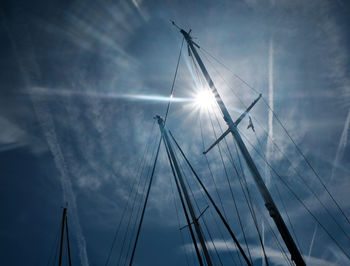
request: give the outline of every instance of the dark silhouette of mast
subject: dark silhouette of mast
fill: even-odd
[[[185,184],[176,158],[171,144],[166,129],[165,131],[164,121],[160,116],[156,116],[156,119],[158,119],[158,123],[161,131],[163,140],[167,150],[169,153],[169,158],[171,165],[175,167],[174,177],[176,182],[179,181],[189,212],[198,238],[208,266],[212,266],[213,265],[210,257],[200,225],[196,216]],[[189,222],[188,225],[191,231],[191,222]],[[201,265],[202,265],[200,256],[198,257],[199,261]],[[195,239],[193,239],[195,247],[196,247]],[[181,190],[178,190],[180,195],[181,197]],[[186,213],[185,209],[184,207],[185,215]],[[187,214],[186,217],[188,220]],[[176,176],[175,174],[176,171]],[[176,178],[177,175],[177,180]]]
[[[180,31],[188,44],[189,49],[193,54],[208,84],[211,91],[214,95],[216,101],[220,109],[228,128],[224,134],[206,151],[204,153],[208,152],[211,148],[220,142],[228,133],[232,134],[245,160],[257,186],[265,202],[265,206],[276,225],[291,255],[291,259],[299,266],[303,266],[306,265],[288,229],[263,180],[252,158],[243,141],[237,128],[239,123],[258,100],[258,99],[249,107],[245,113],[243,113],[234,123],[212,80],[195,47],[200,48],[192,39],[190,32],[187,32],[180,28],[173,22],[172,22]]]
[[[67,208],[64,208],[63,211],[61,227],[60,247],[59,258],[59,266],[62,266],[63,251],[64,239],[64,235],[66,231],[67,250],[69,263],[69,266],[71,266],[71,261],[70,248],[68,231],[67,214]]]

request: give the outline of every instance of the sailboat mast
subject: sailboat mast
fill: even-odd
[[[276,225],[291,255],[291,259],[298,265],[302,266],[306,265],[286,225],[263,180],[250,154],[243,141],[237,128],[237,123],[233,122],[231,117],[206,68],[201,59],[194,45],[199,46],[193,42],[189,33],[188,33],[182,29],[180,31],[183,35],[199,66],[210,88],[221,111],[223,118],[228,126],[228,130],[231,132],[244,158],[253,177],[258,189],[264,200],[265,206]]]
[[[68,260],[69,266],[71,266],[72,265],[71,260],[70,245],[69,239],[68,226],[67,215],[65,221],[66,222],[65,226],[66,230],[66,236],[67,246]]]
[[[65,225],[67,212],[67,208],[64,208],[63,211],[62,219],[61,230],[60,246],[59,259],[59,264],[57,265],[61,266],[62,265],[62,261],[63,249],[64,237]]]
[[[160,116],[156,116],[162,135],[162,137],[164,141],[164,143],[169,151],[172,162],[175,168],[176,173],[183,193],[188,207],[189,212],[191,216],[192,222],[194,226],[203,252],[208,266],[212,266],[214,264],[212,264],[210,256],[199,224],[198,219],[195,214],[187,189],[185,184],[176,158],[166,130],[165,129],[164,121],[163,120]],[[191,227],[191,224],[187,225]],[[176,178],[175,175],[174,178]]]

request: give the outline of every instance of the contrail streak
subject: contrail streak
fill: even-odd
[[[25,36],[20,42],[16,42],[9,28],[2,9],[0,10],[3,20],[3,25],[8,34],[20,72],[22,76],[24,84],[30,96],[37,118],[46,138],[50,150],[54,158],[54,162],[60,173],[60,179],[62,187],[64,201],[69,201],[69,207],[72,224],[74,229],[74,233],[77,237],[79,254],[82,265],[87,266],[89,265],[86,249],[86,242],[82,232],[77,211],[76,200],[71,181],[68,173],[68,169],[59,144],[57,138],[55,131],[54,123],[49,109],[47,103],[38,97],[30,93],[29,87],[33,78],[39,75],[40,71],[33,57],[33,53],[25,54],[25,56],[28,60],[22,60],[19,51],[24,51],[31,47],[29,37]],[[27,49],[18,49],[17,44],[18,43],[26,47]]]
[[[333,166],[330,180],[333,180],[335,173],[339,165],[339,163],[343,156],[345,148],[347,144],[348,134],[350,123],[350,109],[349,109],[347,117],[345,121],[343,130],[341,136],[338,146],[335,158],[333,162]]]
[[[60,179],[63,192],[63,198],[64,202],[68,202],[69,204],[68,208],[71,212],[73,220],[74,230],[77,236],[79,251],[79,255],[83,266],[89,266],[86,249],[86,242],[82,232],[77,212],[76,198],[72,187],[72,183],[68,172],[68,168],[58,141],[53,120],[47,102],[37,96],[32,95],[32,100],[35,112],[45,136],[50,150],[53,156],[55,164],[60,174]]]
[[[311,257],[311,255],[312,250],[314,243],[314,241],[317,229],[317,224],[316,224],[312,238],[309,249],[308,258],[309,261]]]
[[[270,162],[272,149],[273,129],[273,119],[274,101],[273,103],[274,95],[274,75],[273,71],[274,67],[274,44],[272,36],[270,39],[269,48],[268,70],[268,78],[269,90],[268,101],[270,108],[268,112],[268,136],[266,150],[266,158],[268,162]],[[269,186],[270,184],[270,178],[271,178],[269,174],[267,174],[266,177],[266,185]]]

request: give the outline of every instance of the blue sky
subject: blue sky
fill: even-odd
[[[0,96],[0,207],[2,211],[0,222],[0,245],[2,265],[42,265],[47,263],[59,224],[62,206],[68,202],[73,265],[104,265],[131,186],[138,176],[136,171],[147,142],[153,152],[160,133],[152,118],[156,114],[164,115],[167,102],[147,98],[151,96],[164,97],[169,96],[182,36],[169,22],[170,18],[186,30],[191,29],[195,41],[201,46],[200,52],[234,120],[258,95],[242,83],[236,74],[263,94],[348,216],[350,212],[348,193],[350,189],[349,172],[350,151],[348,138],[350,119],[350,94],[348,13],[350,8],[345,1],[312,0],[308,1],[148,1],[3,1],[0,10],[1,47]],[[256,123],[257,138],[247,127],[248,119],[243,120],[240,129],[247,138],[247,145],[264,177],[279,208],[284,210],[274,186],[279,187],[307,263],[311,265],[344,265],[350,262],[304,209],[269,170],[248,142],[265,154],[271,163],[345,250],[350,255],[350,241],[331,219],[316,199],[298,180],[294,168],[298,170],[347,233],[350,227],[275,119],[271,116],[261,100],[250,113]],[[135,259],[135,265],[186,265],[185,254],[194,262],[190,238],[184,231],[182,244],[174,203],[170,169],[162,146]],[[215,141],[207,111],[188,101],[172,103],[167,124],[189,157],[211,193],[218,199],[204,156],[199,120],[203,125],[205,146]],[[232,167],[225,156],[227,168],[240,211],[254,263],[261,266],[261,251],[256,232]],[[207,155],[231,225],[243,245],[244,241],[234,210],[217,149]],[[185,45],[175,86],[175,98],[190,99],[201,89]],[[208,211],[204,216],[213,233],[216,246],[225,265],[230,263],[229,253],[235,250],[227,234],[222,238],[216,229],[215,220]],[[266,248],[271,264],[285,264],[264,219],[258,214],[260,228],[264,226]],[[264,211],[260,196],[247,170],[248,183],[256,206]],[[116,265],[126,223],[125,219],[112,258]],[[198,186],[189,179],[201,209],[206,206]],[[265,130],[293,164],[293,168],[266,137]],[[207,50],[229,68],[231,72],[206,55]],[[144,195],[140,189],[135,209],[141,205]],[[176,196],[181,226],[185,222]],[[228,143],[234,152],[234,145],[230,137]],[[144,174],[141,185],[147,180]],[[235,94],[240,96],[243,106]]]

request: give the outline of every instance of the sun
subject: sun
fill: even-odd
[[[212,93],[208,90],[202,90],[196,94],[195,97],[195,104],[200,108],[205,108],[211,106],[214,102],[214,98]]]

